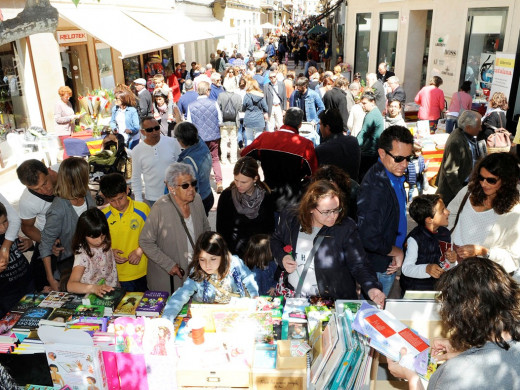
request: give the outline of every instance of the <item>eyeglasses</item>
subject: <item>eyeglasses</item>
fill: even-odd
[[[389,151],[385,151],[386,154],[393,158],[394,162],[396,163],[400,163],[404,161],[405,159],[408,163],[409,162],[412,160],[413,156],[411,155],[404,157],[406,156],[396,156],[392,155]]]
[[[342,210],[342,208],[333,209],[333,210],[324,211],[320,211],[320,210],[316,208],[317,211],[322,215],[326,217],[328,217],[334,214],[336,215],[340,213]]]
[[[189,188],[190,186],[195,188],[197,185],[197,180],[195,180],[190,183],[184,183],[176,186],[180,187],[185,190]]]
[[[143,129],[148,133],[152,133],[154,131],[158,131],[160,130],[160,126],[159,125],[152,127]]]
[[[480,175],[478,175],[478,178],[479,182],[485,181],[490,184],[493,185],[497,184],[499,178],[488,177],[484,177]]]

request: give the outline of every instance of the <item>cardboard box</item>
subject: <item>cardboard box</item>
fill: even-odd
[[[204,387],[215,388],[250,388],[250,371],[247,369],[241,370],[237,370],[236,367],[223,368],[216,370],[204,370],[194,368],[190,369],[182,368],[177,370],[177,385],[181,388]]]
[[[307,363],[307,356],[298,357],[300,356],[293,357],[290,350],[291,340],[277,340],[277,350],[276,369],[306,369]]]
[[[286,369],[264,370],[258,370],[254,369],[252,373],[252,390],[274,390],[278,389],[289,390],[307,390],[307,369]]]

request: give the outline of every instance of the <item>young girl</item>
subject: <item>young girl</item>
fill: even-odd
[[[168,101],[168,95],[161,90],[156,90],[158,91],[154,91],[154,106],[153,104],[154,112],[154,118],[159,121],[161,128],[161,133],[165,136],[169,136],[171,132],[167,131],[172,128],[170,124],[174,122],[173,111],[173,102]]]
[[[267,295],[274,296],[276,283],[275,277],[275,272],[277,268],[277,264],[273,259],[272,253],[270,247],[269,235],[265,234],[258,234],[251,237],[247,245],[244,255],[244,262],[255,275],[255,279],[258,285],[259,295]]]
[[[189,276],[182,287],[177,290],[170,298],[164,310],[162,317],[173,321],[183,306],[193,295],[195,301],[206,303],[228,303],[232,297],[245,297],[247,291],[252,298],[258,296],[258,286],[251,271],[245,266],[240,258],[231,255],[223,238],[217,232],[207,231],[200,236],[196,243],[192,260],[189,266]]]
[[[111,248],[111,241],[109,227],[105,216],[98,208],[92,208],[82,213],[78,220],[76,230],[72,242],[72,247],[75,254],[74,264],[70,278],[67,284],[67,291],[80,294],[93,293],[101,297],[118,285],[118,279],[115,260]],[[105,279],[105,283],[100,285],[98,283],[101,279]]]

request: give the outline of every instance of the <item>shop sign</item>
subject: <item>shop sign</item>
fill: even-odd
[[[68,30],[66,31],[57,31],[58,44],[65,45],[72,43],[87,42],[87,35],[86,31],[82,30]]]
[[[492,53],[481,53],[479,65],[478,81],[477,90],[482,89],[490,90],[493,81],[494,69],[494,65],[496,56]]]
[[[452,78],[451,83],[456,79],[457,57],[458,35],[442,34],[444,35],[435,35],[430,53],[432,60],[432,70],[431,72],[432,76],[439,76],[443,78],[445,85],[449,79]]]
[[[513,76],[515,61],[515,53],[510,54],[501,52],[497,52],[495,58],[494,73],[491,86],[490,97],[496,92],[500,92],[504,93],[509,102],[510,90]]]

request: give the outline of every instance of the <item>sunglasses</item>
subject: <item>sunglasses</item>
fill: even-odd
[[[160,126],[159,125],[152,127],[143,129],[148,133],[150,133],[154,131],[158,131],[160,130]]]
[[[480,175],[478,175],[478,178],[479,182],[485,181],[490,184],[493,185],[497,184],[498,180],[499,180],[498,178],[488,177],[484,177]]]
[[[189,188],[190,186],[195,188],[197,185],[197,180],[195,180],[190,183],[184,183],[176,186],[180,187],[185,190]]]
[[[405,159],[408,163],[409,162],[412,160],[413,156],[411,155],[404,157],[406,156],[396,156],[392,155],[389,151],[385,151],[386,154],[393,158],[394,162],[396,163],[400,163],[404,161]]]

